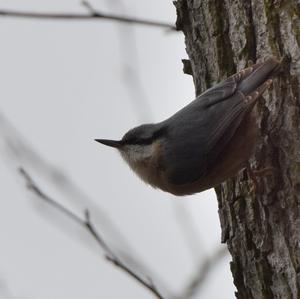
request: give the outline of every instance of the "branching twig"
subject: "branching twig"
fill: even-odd
[[[86,208],[93,212],[93,222],[97,227],[101,227],[101,232],[105,239],[115,251],[118,256],[124,262],[132,269],[142,274],[146,273],[152,277],[154,277],[156,282],[159,282],[159,288],[163,294],[167,294],[166,298],[172,297],[169,287],[164,282],[162,278],[157,273],[153,273],[141,260],[115,224],[109,216],[107,212],[98,205],[100,204],[95,205],[93,200],[74,182],[70,176],[57,166],[50,163],[32,147],[28,141],[0,112],[0,154],[4,155],[5,159],[9,162],[9,166],[13,171],[21,165],[26,169],[34,170],[40,177],[45,179],[49,184],[54,186],[57,191],[61,192],[66,200],[70,202],[73,207],[82,211]],[[66,227],[61,228],[66,230]]]
[[[168,23],[142,19],[132,17],[128,17],[119,15],[104,13],[94,9],[93,10],[92,6],[86,1],[82,3],[89,9],[89,14],[77,13],[46,13],[42,12],[20,11],[12,10],[0,9],[0,17],[30,18],[33,19],[68,20],[70,21],[75,20],[87,21],[90,20],[107,20],[131,24],[150,26],[160,28],[164,28],[171,31],[176,31],[176,27],[173,25]]]
[[[143,269],[146,274],[152,272],[140,260],[123,235],[104,209],[97,204],[85,193],[83,189],[74,182],[70,176],[57,166],[50,163],[32,147],[26,139],[0,112],[0,154],[9,162],[9,166],[15,173],[15,169],[21,165],[26,169],[34,170],[39,176],[55,187],[56,190],[63,194],[64,198],[71,203],[71,205],[77,209],[84,210],[85,207],[93,211],[94,223],[101,227],[104,236],[114,248],[118,255],[135,269]],[[155,275],[155,279],[160,282],[160,288],[164,289],[164,293],[168,291],[166,286],[161,285],[162,279]],[[151,273],[152,278],[155,274]]]
[[[21,175],[25,178],[28,189],[32,191],[41,199],[45,201],[53,207],[61,212],[86,229],[105,253],[105,258],[110,262],[133,278],[152,293],[157,298],[162,299],[164,298],[157,289],[151,278],[149,277],[144,278],[128,267],[114,252],[108,245],[92,223],[89,210],[87,208],[84,212],[84,219],[81,218],[43,192],[24,169],[20,168]],[[196,273],[192,279],[190,279],[187,285],[179,295],[170,297],[176,299],[185,299],[193,297],[199,290],[199,289],[204,283],[209,273],[213,268],[225,255],[227,251],[225,247],[222,247],[215,252],[212,256],[206,258],[200,265]]]
[[[162,295],[159,292],[154,285],[151,279],[146,280],[136,273],[123,263],[106,243],[100,234],[95,228],[91,220],[89,211],[86,209],[84,213],[84,219],[82,219],[78,216],[56,201],[43,192],[37,185],[26,171],[22,168],[19,169],[21,174],[25,178],[27,185],[28,189],[34,192],[39,198],[44,200],[48,203],[67,216],[79,224],[87,229],[87,230],[96,241],[105,253],[105,256],[107,260],[122,270],[133,278],[152,293],[156,298],[163,299]]]

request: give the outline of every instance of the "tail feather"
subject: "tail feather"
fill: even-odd
[[[272,57],[268,59],[264,62],[260,64],[257,64],[252,67],[245,70],[240,79],[237,88],[240,91],[245,95],[247,95],[255,91],[256,90],[270,78],[271,78],[274,73],[276,72],[279,67],[280,63],[279,61]]]

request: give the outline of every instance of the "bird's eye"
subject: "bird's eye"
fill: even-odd
[[[140,140],[140,144],[147,145],[151,144],[153,140],[153,138],[150,138],[146,139],[142,139]]]
[[[139,139],[135,137],[130,139],[129,138],[128,143],[133,144],[138,144],[139,143]]]

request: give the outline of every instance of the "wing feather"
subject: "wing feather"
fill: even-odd
[[[168,142],[164,144],[165,155],[163,163],[167,177],[172,184],[183,184],[195,181],[206,175],[218,156],[222,153],[238,128],[246,113],[252,108],[259,96],[269,85],[267,79],[273,75],[279,67],[279,63],[275,58],[271,58],[262,63],[256,64],[241,71],[209,89],[188,105],[175,114],[170,118],[163,122],[169,133],[168,138]],[[244,97],[250,95],[251,100],[247,101]]]
[[[244,113],[248,110],[243,94],[236,92],[235,82],[225,82],[227,90],[221,92],[222,87],[220,85],[199,97],[168,120],[166,122],[169,133],[168,144],[163,145],[166,154],[164,164],[169,166],[166,169],[166,174],[170,182],[174,184],[183,184],[197,180],[206,175],[210,166],[217,157],[223,150],[235,132],[243,118]],[[217,142],[226,134],[226,138],[221,144]]]

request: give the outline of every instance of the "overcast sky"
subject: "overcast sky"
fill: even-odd
[[[20,160],[11,160],[7,154],[7,146],[3,140],[4,124],[0,130],[1,144],[0,169],[1,188],[0,211],[0,298],[37,299],[77,299],[154,298],[129,277],[103,259],[102,254],[92,240],[85,240],[83,231],[62,218],[52,217],[26,189],[16,169],[20,163],[29,170],[43,189],[58,200],[73,208],[80,215],[85,206],[90,207],[93,216],[93,204],[99,206],[111,219],[143,262],[163,279],[171,289],[178,292],[193,273],[199,261],[213,253],[220,245],[220,231],[216,200],[213,190],[185,198],[176,198],[146,185],[137,178],[114,150],[97,145],[92,139],[99,138],[118,139],[129,129],[144,122],[155,122],[165,119],[191,101],[195,95],[192,78],[182,73],[181,59],[186,57],[183,34],[179,33],[168,33],[161,29],[123,25],[105,21],[85,22],[43,21],[0,18],[0,116],[4,115],[23,137],[26,144],[31,147],[49,163],[68,175],[90,198],[90,202],[83,200],[77,191],[73,197],[58,190],[47,178],[44,165],[32,163],[34,157],[24,155],[23,149],[19,154]],[[116,0],[93,0],[92,4],[98,9],[119,13],[125,11],[131,16],[175,23],[175,9],[171,1],[122,0],[123,6]],[[227,257],[218,264],[199,293],[195,298],[232,298],[234,290]],[[85,8],[76,0],[0,0],[0,8],[40,11],[71,12],[86,12]],[[186,211],[195,228],[192,238],[183,230],[180,218]],[[7,287],[13,297],[9,297]]]

